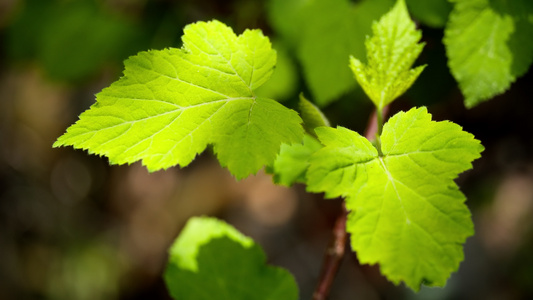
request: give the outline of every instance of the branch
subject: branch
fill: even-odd
[[[345,247],[347,239],[346,225],[347,215],[348,214],[344,202],[342,205],[342,212],[336,221],[333,230],[333,235],[325,254],[320,277],[318,284],[313,295],[313,300],[323,300],[327,299],[333,280],[337,272],[345,252]],[[374,140],[378,131],[378,115],[376,111],[374,111],[369,120],[365,134],[365,137],[370,140]],[[381,115],[384,119],[388,112],[388,105],[383,110]]]

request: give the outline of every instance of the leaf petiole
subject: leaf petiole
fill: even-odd
[[[384,111],[387,110],[386,108],[380,109],[376,106],[376,110],[377,130],[375,136],[375,145],[379,155],[381,157],[383,156],[381,148],[381,136],[383,128],[383,125]]]

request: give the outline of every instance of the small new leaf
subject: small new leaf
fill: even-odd
[[[421,32],[416,29],[414,22],[410,18],[404,0],[398,0],[392,10],[386,14],[376,23],[372,25],[373,36],[365,41],[368,63],[364,64],[353,56],[350,57],[350,66],[358,82],[376,106],[380,110],[405,92],[414,82],[426,66],[410,69],[413,64],[423,49],[424,43],[418,43],[421,37]]]
[[[304,135],[302,143],[284,144],[281,146],[280,151],[273,165],[266,168],[267,172],[273,174],[273,182],[286,186],[290,186],[296,183],[305,183],[306,179],[305,175],[309,166],[309,160],[312,154],[323,147],[317,139],[315,128],[323,126],[330,126],[329,120],[325,116],[320,109],[304,97],[302,92],[300,95],[299,111],[304,123],[303,124],[307,134]]]
[[[185,27],[182,49],[169,48],[164,50],[143,52],[126,60],[124,76],[97,95],[97,101],[91,108],[80,115],[80,119],[73,125],[54,143],[54,147],[69,145],[87,150],[91,153],[107,156],[112,164],[128,164],[140,160],[151,171],[168,168],[175,165],[186,166],[211,143],[222,166],[226,166],[234,176],[240,179],[258,171],[263,166],[273,162],[282,144],[302,141],[303,131],[298,114],[273,100],[254,96],[254,90],[270,78],[276,59],[276,54],[267,38],[258,30],[247,30],[237,37],[231,28],[217,21],[195,23]]]
[[[306,173],[309,166],[309,160],[315,152],[322,148],[322,146],[316,138],[305,133],[302,143],[295,143],[290,145],[284,144],[280,147],[280,152],[273,165],[267,169],[268,172],[273,174],[273,182],[286,186],[290,186],[296,183],[306,183]]]
[[[316,129],[319,138],[324,146],[311,157],[307,180],[309,190],[315,192],[326,192],[327,197],[346,197],[346,206],[349,211],[347,230],[351,235],[351,244],[361,263],[380,264],[382,273],[396,284],[403,280],[412,290],[419,291],[421,283],[432,286],[444,286],[450,274],[456,270],[463,258],[462,243],[473,234],[473,226],[468,208],[464,205],[465,198],[454,181],[458,174],[472,167],[471,162],[478,157],[483,149],[479,141],[456,124],[447,121],[435,122],[424,107],[396,114],[385,124],[381,138],[382,157],[369,141],[357,133],[341,127],[337,129],[322,127]]]
[[[302,92],[299,97],[300,98],[299,105],[299,110],[303,123],[304,127],[309,134],[315,137],[317,136],[314,130],[316,127],[325,126],[330,127],[330,122],[320,109],[308,100],[305,97]]]
[[[213,218],[203,217],[196,217],[190,219],[179,236],[169,250],[170,257],[165,271],[164,278],[170,294],[174,299],[203,300],[213,299],[228,300],[246,300],[283,299],[294,300],[298,299],[298,288],[291,274],[282,268],[266,265],[264,252],[253,240],[243,235],[231,226],[224,222]]]

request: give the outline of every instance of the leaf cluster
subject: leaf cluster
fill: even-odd
[[[197,155],[211,145],[219,161],[239,180],[266,166],[276,182],[288,186],[297,182],[306,184],[309,192],[324,192],[326,198],[343,197],[349,214],[345,230],[351,234],[351,245],[361,263],[380,264],[382,273],[395,284],[402,282],[417,292],[421,285],[442,286],[463,259],[463,243],[473,232],[473,224],[463,195],[453,180],[469,168],[483,150],[479,141],[456,124],[446,121],[433,121],[425,106],[397,113],[385,123],[383,109],[405,92],[423,71],[424,66],[411,68],[424,46],[420,41],[421,35],[410,18],[404,0],[398,0],[392,9],[372,25],[373,36],[366,39],[366,63],[357,52],[349,60],[352,74],[376,107],[378,127],[376,138],[370,140],[344,127],[333,128],[319,108],[301,95],[298,113],[269,98],[258,96],[255,91],[269,79],[276,64],[276,52],[260,30],[247,30],[239,35],[220,21],[198,22],[184,28],[183,47],[141,52],[127,60],[123,77],[98,94],[94,105],[58,139],[54,146],[68,145],[108,157],[112,164],[142,162],[151,171],[190,164]],[[258,246],[225,223],[206,218],[192,220],[171,248],[171,258],[164,277],[175,299],[207,299],[206,285],[222,299],[256,299],[260,293],[262,299],[296,299],[297,295],[294,280],[284,271],[264,265],[264,256]],[[311,4],[297,3],[310,9],[322,1]],[[289,1],[285,4],[273,2],[277,5],[297,5]],[[349,55],[345,55],[345,65],[347,72]],[[330,98],[319,95],[319,102]],[[249,285],[236,284],[245,279]]]

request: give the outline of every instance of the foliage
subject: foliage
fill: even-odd
[[[472,167],[471,163],[484,150],[480,143],[456,124],[447,121],[435,122],[425,107],[397,113],[384,124],[384,109],[407,90],[423,71],[424,65],[410,69],[422,50],[421,35],[410,18],[404,0],[398,0],[395,6],[372,26],[373,36],[366,39],[367,62],[361,59],[363,55],[347,37],[351,32],[350,20],[373,5],[366,1],[356,6],[341,0],[330,2],[318,0],[307,2],[271,2],[273,14],[279,21],[293,13],[297,24],[310,16],[324,11],[326,17],[310,23],[307,30],[300,32],[280,21],[279,30],[290,39],[306,71],[310,85],[319,105],[324,105],[349,88],[342,76],[326,83],[331,91],[323,92],[317,74],[331,74],[338,66],[335,60],[330,68],[319,59],[326,48],[334,59],[344,58],[345,68],[349,74],[348,61],[357,81],[376,107],[378,128],[375,141],[343,127],[332,128],[321,110],[301,95],[299,104],[300,115],[271,99],[257,96],[255,90],[268,80],[276,63],[276,54],[267,38],[258,30],[247,30],[238,36],[228,27],[219,21],[199,22],[187,26],[184,31],[182,48],[142,52],[126,61],[124,76],[97,95],[97,101],[53,146],[69,145],[109,157],[111,164],[131,163],[140,160],[152,171],[177,165],[186,166],[211,143],[219,161],[238,179],[244,178],[266,165],[277,183],[289,185],[297,182],[307,184],[308,191],[325,193],[326,198],[343,197],[349,213],[346,231],[351,234],[351,245],[362,263],[379,263],[383,274],[396,285],[402,281],[417,292],[421,285],[442,286],[463,259],[462,245],[473,232],[472,220],[463,195],[453,180],[462,172]],[[257,246],[223,222],[199,218],[188,225],[171,249],[171,259],[164,277],[174,298],[199,299],[211,298],[214,292],[232,299],[262,297],[263,290],[272,292],[271,299],[298,297],[293,280],[283,271],[263,266],[264,256]],[[313,50],[308,44],[318,32],[322,39]],[[344,40],[339,47],[334,46],[341,35]],[[343,12],[334,19],[332,11]],[[310,72],[311,61],[317,67]],[[207,285],[211,294],[204,294]],[[244,277],[247,285],[240,284]]]
[[[529,0],[508,1],[500,0],[477,0],[457,1],[435,0],[431,1],[407,0],[407,4],[416,19],[430,27],[445,27],[445,36],[443,40],[446,49],[450,71],[458,83],[465,98],[465,105],[470,108],[478,104],[506,91],[515,80],[526,73],[533,59],[533,43],[529,37],[533,34],[533,6]],[[364,0],[354,4],[346,0],[327,1],[323,0],[306,1],[296,0],[270,0],[269,11],[270,22],[276,31],[290,47],[302,65],[304,78],[318,106],[325,106],[337,100],[341,96],[356,87],[345,67],[345,61],[341,58],[351,55],[364,58],[364,38],[370,33],[371,23],[392,6],[393,2],[386,0]]]
[[[358,82],[369,97],[374,103],[378,110],[381,110],[406,91],[414,82],[423,70],[424,65],[410,70],[412,65],[423,49],[423,44],[418,44],[421,37],[421,32],[415,30],[415,25],[410,19],[404,3],[404,6],[398,5],[389,13],[382,17],[379,23],[374,23],[372,28],[374,35],[365,42],[368,58],[368,67],[351,55],[350,60],[350,66]]]
[[[446,28],[444,42],[446,46],[450,69],[457,81],[465,97],[465,106],[472,107],[501,93],[509,88],[516,78],[526,73],[533,59],[533,42],[530,37],[533,33],[533,6],[529,0],[503,1],[493,1],[496,5],[487,0],[467,0],[465,1],[453,1],[455,5]]]
[[[318,106],[325,106],[355,87],[351,72],[346,67],[346,57],[353,55],[360,57],[364,55],[363,41],[370,30],[370,24],[392,6],[393,0],[367,0],[355,5],[347,0],[316,0],[312,1],[290,0],[271,0],[269,4],[269,16],[273,27],[282,37],[285,43],[291,46],[303,68],[304,77]]]
[[[271,99],[256,97],[254,90],[269,79],[276,60],[276,52],[271,49],[269,40],[258,30],[248,30],[238,37],[225,25],[217,21],[195,23],[184,28],[183,48],[143,52],[125,61],[124,77],[98,94],[96,103],[80,116],[80,120],[70,127],[53,146],[71,145],[77,148],[88,149],[90,153],[106,155],[112,164],[131,163],[140,160],[152,171],[168,168],[175,165],[187,166],[198,153],[203,152],[208,144],[212,144],[221,164],[226,167],[238,178],[243,178],[258,171],[262,166],[273,161],[282,143],[289,143],[301,140],[303,132],[298,115]]]
[[[244,236],[231,226],[224,222],[213,218],[198,217],[190,219],[181,233],[169,250],[170,254],[169,261],[164,276],[171,295],[175,299],[189,299],[193,300],[212,299],[215,294],[217,299],[298,299],[298,292],[296,284],[290,273],[280,268],[265,265],[265,255],[259,246],[254,243],[252,239]]]
[[[92,75],[105,63],[110,61],[121,60],[131,53],[131,48],[136,49],[135,41],[143,38],[143,32],[131,21],[102,10],[94,0],[66,1],[58,1],[28,0],[20,13],[10,26],[7,33],[9,41],[7,50],[11,57],[17,60],[37,58],[52,79],[75,81],[80,80]]]
[[[452,8],[450,3],[446,0],[433,0],[429,1],[425,0],[406,0],[407,5],[414,18],[420,21],[424,24],[431,27],[441,28],[445,26],[450,12]]]
[[[397,284],[403,279],[409,287],[418,291],[421,283],[443,287],[451,272],[455,271],[463,258],[462,245],[468,236],[473,235],[473,226],[468,208],[463,203],[465,198],[453,181],[459,173],[472,167],[470,162],[478,157],[482,149],[480,143],[454,123],[432,121],[425,107],[395,114],[385,125],[381,137],[381,153],[366,139],[355,132],[340,127],[336,129],[323,127],[317,129],[319,139],[325,147],[319,150],[311,157],[308,175],[308,190],[316,192],[326,192],[327,197],[346,197],[346,207],[350,212],[346,230],[352,235],[351,244],[361,263],[379,263],[383,274]]]

